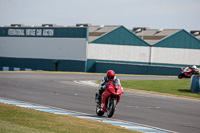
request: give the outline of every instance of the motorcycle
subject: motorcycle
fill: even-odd
[[[186,78],[192,78],[190,77],[194,74],[194,70],[192,68],[186,67],[185,68],[181,68],[182,70],[182,71],[178,76],[179,79]]]
[[[121,85],[120,85],[114,81],[109,81],[106,86],[106,88],[102,94],[100,102],[99,102],[98,98],[99,94],[97,93],[96,92],[95,100],[97,104],[96,107],[96,114],[99,116],[103,116],[105,112],[107,112],[107,116],[110,117],[112,117],[115,111],[116,107],[116,106],[119,102],[122,94],[123,93],[123,89],[122,89]]]

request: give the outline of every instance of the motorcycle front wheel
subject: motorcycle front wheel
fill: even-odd
[[[182,73],[178,75],[178,78],[181,79],[184,77],[184,73],[183,75]]]
[[[116,104],[116,100],[110,99],[108,99],[107,108],[107,115],[108,117],[112,117],[115,111]]]
[[[96,105],[96,114],[99,116],[103,116],[104,114],[104,112],[100,110],[100,109],[99,105]]]

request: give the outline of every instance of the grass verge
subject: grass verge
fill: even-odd
[[[50,113],[43,112],[19,107],[12,105],[0,103],[0,132],[3,133],[87,133],[100,133],[104,132],[115,133],[119,133],[123,132],[127,133],[131,132],[138,133],[131,130],[129,130],[116,126],[109,124],[104,123],[86,119],[77,118],[72,116],[62,115],[58,115]]]
[[[199,99],[200,101],[200,94],[190,92],[190,79],[176,79],[174,80],[121,80],[121,82],[122,86],[126,89],[135,91],[140,90],[144,92],[151,93],[155,93],[159,94],[170,95],[182,97],[192,98]],[[97,81],[97,83],[100,83],[100,81]]]

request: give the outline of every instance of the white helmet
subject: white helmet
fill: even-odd
[[[192,67],[193,69],[197,69],[197,68],[194,64]]]

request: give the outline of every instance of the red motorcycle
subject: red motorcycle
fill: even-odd
[[[182,69],[182,74],[181,72],[178,76],[179,79],[186,78],[192,78],[190,77],[194,74],[194,70],[192,68],[188,67],[184,68],[180,68]]]
[[[103,102],[99,103],[98,99],[98,95],[100,94],[96,93],[96,95],[95,100],[97,104],[96,107],[96,114],[99,116],[103,116],[105,112],[107,112],[107,116],[110,117],[112,117],[115,111],[116,107],[116,106],[120,100],[121,96],[121,95],[123,92],[121,85],[120,85],[114,81],[109,81],[107,85],[106,84],[106,88],[102,94],[101,101]]]

